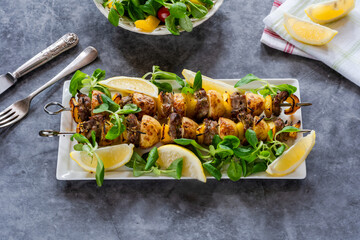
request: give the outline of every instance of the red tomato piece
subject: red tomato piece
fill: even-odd
[[[164,6],[160,8],[157,13],[157,16],[160,21],[165,22],[165,20],[170,14],[169,10],[165,7]]]

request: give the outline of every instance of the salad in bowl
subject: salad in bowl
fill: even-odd
[[[169,34],[178,35],[183,31],[191,32],[193,28],[199,25],[211,17],[219,8],[223,2],[223,0],[94,0],[97,7],[105,17],[107,17],[110,23],[115,26],[118,26],[131,31],[151,35],[165,35]]]

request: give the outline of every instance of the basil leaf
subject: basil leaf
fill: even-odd
[[[120,136],[122,132],[121,131],[121,127],[122,123],[121,125],[117,124],[114,124],[107,133],[105,137],[105,138],[109,140],[113,140]]]
[[[102,161],[96,153],[95,152],[95,156],[97,157],[97,164],[95,178],[96,176],[96,182],[99,187],[101,187],[103,183],[104,177],[104,165]]]
[[[73,97],[74,96],[75,96],[78,90],[79,90],[83,87],[82,82],[82,80],[88,77],[88,75],[84,73],[79,70],[78,69],[72,77],[70,82],[69,91]]]
[[[194,18],[198,18],[198,19],[203,17],[208,13],[208,9],[205,6],[192,3],[193,2],[188,2],[189,5],[191,10],[191,13]]]
[[[269,159],[270,157],[270,152],[265,150],[266,151],[261,151],[258,156],[260,159]]]
[[[223,145],[228,147],[232,149],[235,148],[236,148],[240,145],[240,141],[238,137],[231,135],[227,135],[229,136],[225,136],[221,142],[220,141],[219,145]]]
[[[134,162],[134,161],[143,162],[145,165],[145,160],[136,152],[134,151],[131,158],[129,162],[125,164],[126,167],[133,168]]]
[[[171,15],[169,15],[165,20],[165,24],[170,33],[172,33],[174,35],[180,35],[180,33],[176,26],[175,21],[176,19]]]
[[[253,151],[253,148],[249,146],[244,146],[237,148],[233,149],[234,155],[239,158],[250,155]]]
[[[186,146],[191,144],[194,140],[192,139],[181,138],[179,139],[174,139],[174,142],[180,145]]]
[[[157,147],[153,147],[155,148],[152,148],[147,159],[147,162],[145,166],[145,170],[148,170],[155,164],[159,157]]]
[[[80,143],[86,143],[91,145],[88,139],[84,136],[78,133],[76,133],[72,135],[70,139],[71,139],[72,142],[74,138]]]
[[[287,91],[289,94],[290,95],[296,92],[297,90],[297,88],[291,85],[287,84],[282,84],[275,86],[281,91]]]
[[[156,16],[156,12],[157,13],[155,9],[152,4],[152,0],[149,0],[145,2],[145,4],[140,6],[140,9],[144,12],[154,16]]]
[[[251,174],[259,172],[263,172],[267,169],[267,165],[264,163],[263,162],[255,164],[251,171]]]
[[[286,148],[285,145],[281,145],[280,147],[276,149],[276,153],[275,151],[276,156],[278,156],[282,155]]]
[[[271,141],[273,141],[273,131],[271,128],[268,132],[268,135]]]
[[[170,84],[166,82],[160,82],[152,80],[151,83],[152,83],[158,88],[159,92],[163,91],[164,92],[172,92],[172,88],[171,84]]]
[[[138,20],[141,20],[145,19],[145,16],[143,12],[140,8],[139,6],[140,6],[139,2],[135,0],[132,0],[128,2],[128,14],[129,16],[134,22]]]
[[[185,17],[179,19],[179,23],[180,27],[181,27],[187,32],[191,32],[193,29],[193,24],[189,17],[186,14]]]
[[[219,135],[217,134],[215,135],[214,136],[212,141],[212,145],[215,147],[217,147],[220,142],[222,141]]]
[[[104,103],[100,105],[92,111],[94,112],[92,113],[98,114],[96,113],[101,113],[107,111],[109,109],[109,105],[106,103]]]
[[[186,16],[187,8],[185,4],[181,2],[174,2],[176,3],[172,4],[169,10],[170,14],[171,15],[176,18],[184,18]]]
[[[104,94],[102,94],[101,97],[103,101],[103,104],[107,104],[108,106],[108,110],[112,112],[115,112],[119,110],[120,108],[120,106],[116,103],[108,96]]]
[[[164,174],[179,180],[180,179],[181,179],[182,174],[183,162],[183,158],[178,158],[170,164],[170,165],[167,169],[167,170],[161,172]]]
[[[235,182],[236,181],[237,181],[241,178],[242,174],[242,169],[241,165],[233,160],[231,160],[230,164],[227,171],[227,174],[230,179]]]
[[[245,133],[245,136],[249,144],[254,148],[256,148],[257,142],[258,144],[258,138],[257,140],[256,134],[253,130],[249,129],[247,129]]]
[[[249,84],[251,82],[261,80],[261,79],[252,74],[247,74],[247,75],[237,82],[234,87],[237,88],[244,85]]]
[[[219,169],[218,169],[212,165],[210,164],[212,163],[207,162],[202,164],[204,165],[203,166],[206,171],[212,176],[219,181],[220,180],[221,180],[222,175]]]
[[[114,5],[115,3],[115,7],[120,16],[123,16],[125,12],[124,6],[119,2],[115,2]]]
[[[198,71],[195,76],[194,81],[193,87],[194,91],[200,90],[202,87],[202,76],[200,71]]]
[[[285,127],[281,130],[277,132],[275,136],[279,135],[280,133],[289,132],[298,132],[301,130],[297,128],[292,126],[287,126]]]
[[[82,149],[84,145],[79,143],[79,144],[74,145],[74,147],[73,147],[75,151],[82,151]]]
[[[193,89],[189,87],[183,87],[181,91],[181,93],[186,94],[191,93],[189,94],[194,94],[194,89]]]

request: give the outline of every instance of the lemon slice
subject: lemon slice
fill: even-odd
[[[286,151],[277,159],[268,166],[266,172],[272,176],[283,176],[288,174],[294,171],[306,158],[312,149],[315,143],[315,137],[316,139],[315,131],[311,131],[311,133],[307,136],[302,138]]]
[[[232,85],[225,83],[224,82],[212,79],[203,75],[202,76],[202,86],[205,90],[206,91],[211,90],[215,90],[223,94],[226,92],[230,94],[237,91]],[[187,82],[192,85],[194,82],[194,80],[196,73],[190,70],[184,69],[182,72],[182,74]]]
[[[206,178],[204,172],[201,162],[194,153],[187,149],[173,144],[168,145],[164,145],[158,148],[159,158],[157,161],[160,167],[165,169],[169,167],[172,162],[179,158],[183,157],[183,162],[182,177],[190,177],[206,183]]]
[[[141,78],[137,78],[125,77],[118,76],[120,77],[115,77],[99,82],[100,84],[109,88],[109,89],[121,92],[129,93],[136,92],[143,93],[152,97],[156,98],[158,94],[158,88],[153,84],[148,81]]]
[[[289,14],[285,13],[284,16],[284,24],[285,28],[290,35],[296,40],[302,42],[306,44],[315,45],[323,45],[331,41],[338,32],[329,28],[320,25],[312,22],[301,19]]]
[[[324,24],[332,22],[341,18],[347,15],[355,6],[355,0],[333,0],[335,1],[331,1],[317,4],[313,4],[309,6],[305,9],[305,12],[310,19],[314,22],[321,24]]]
[[[134,144],[127,145],[129,144],[119,144],[121,145],[116,145],[97,149],[96,152],[104,164],[105,171],[108,171],[116,169],[124,165],[130,161],[133,152]],[[72,151],[69,156],[81,167],[85,170],[91,172],[96,172],[97,160],[95,156],[91,157],[84,151]]]

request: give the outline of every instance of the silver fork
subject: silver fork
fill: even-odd
[[[33,92],[27,97],[14,103],[1,112],[0,113],[0,128],[6,127],[19,121],[23,118],[28,114],[30,108],[30,104],[33,98],[41,92],[49,87],[66,76],[83,67],[87,65],[93,61],[97,58],[97,50],[93,47],[89,46],[82,52],[64,69],[53,78],[45,84]]]

